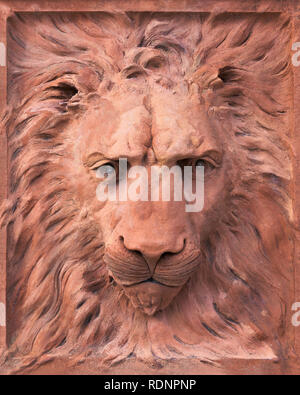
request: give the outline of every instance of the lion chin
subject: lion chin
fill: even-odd
[[[126,295],[131,302],[134,308],[140,310],[147,315],[152,316],[168,307],[177,294],[179,293],[182,287],[173,287],[167,286],[156,281],[156,280],[151,279],[140,283],[129,286],[121,286],[124,290]]]

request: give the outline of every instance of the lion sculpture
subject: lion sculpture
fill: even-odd
[[[290,118],[291,69],[289,56],[290,20],[280,14],[188,14],[132,13],[120,14],[96,13],[92,14],[23,14],[10,17],[8,32],[8,107],[2,122],[2,133],[7,132],[9,159],[9,199],[3,204],[1,220],[8,233],[7,301],[8,347],[6,359],[16,358],[21,369],[29,369],[66,354],[77,364],[92,355],[104,364],[113,364],[133,357],[153,366],[161,366],[174,359],[193,358],[209,363],[226,358],[279,358],[286,354],[290,335],[287,329],[288,303],[291,292],[293,237],[292,232]],[[202,212],[186,213],[183,202],[101,202],[96,198],[97,178],[94,171],[105,164],[117,169],[119,158],[127,158],[129,166],[200,164],[205,168],[205,203]]]

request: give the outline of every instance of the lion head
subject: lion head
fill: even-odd
[[[291,288],[290,282],[292,251],[290,181],[289,111],[282,103],[290,102],[289,21],[281,15],[121,14],[95,14],[27,15],[11,17],[9,25],[9,108],[2,124],[8,135],[10,184],[9,199],[2,211],[2,220],[8,231],[8,333],[10,341],[9,355],[21,356],[22,366],[34,366],[43,361],[65,353],[84,360],[91,353],[106,362],[116,362],[130,357],[157,363],[176,358],[193,357],[208,361],[229,357],[271,358],[285,351],[286,302]],[[98,201],[96,191],[99,181],[95,172],[102,166],[109,166],[117,172],[119,158],[126,158],[129,166],[144,166],[148,171],[151,166],[203,166],[205,173],[205,202],[202,212],[186,213],[184,201]]]

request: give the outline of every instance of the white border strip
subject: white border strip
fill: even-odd
[[[6,65],[6,47],[4,43],[0,42],[0,65],[1,67],[5,67]]]
[[[6,309],[4,304],[2,303],[0,303],[0,327],[5,327],[6,325]]]

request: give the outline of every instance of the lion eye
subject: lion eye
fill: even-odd
[[[195,165],[197,166],[201,166],[205,167],[207,164],[207,162],[205,160],[201,159],[199,161],[198,159]]]
[[[115,177],[116,177],[116,171],[115,167],[113,163],[106,163],[93,169],[95,171],[98,178],[104,178],[111,179]]]
[[[210,162],[204,159],[200,159],[196,161],[195,166],[196,167],[204,167],[205,174],[215,169],[215,165]]]

